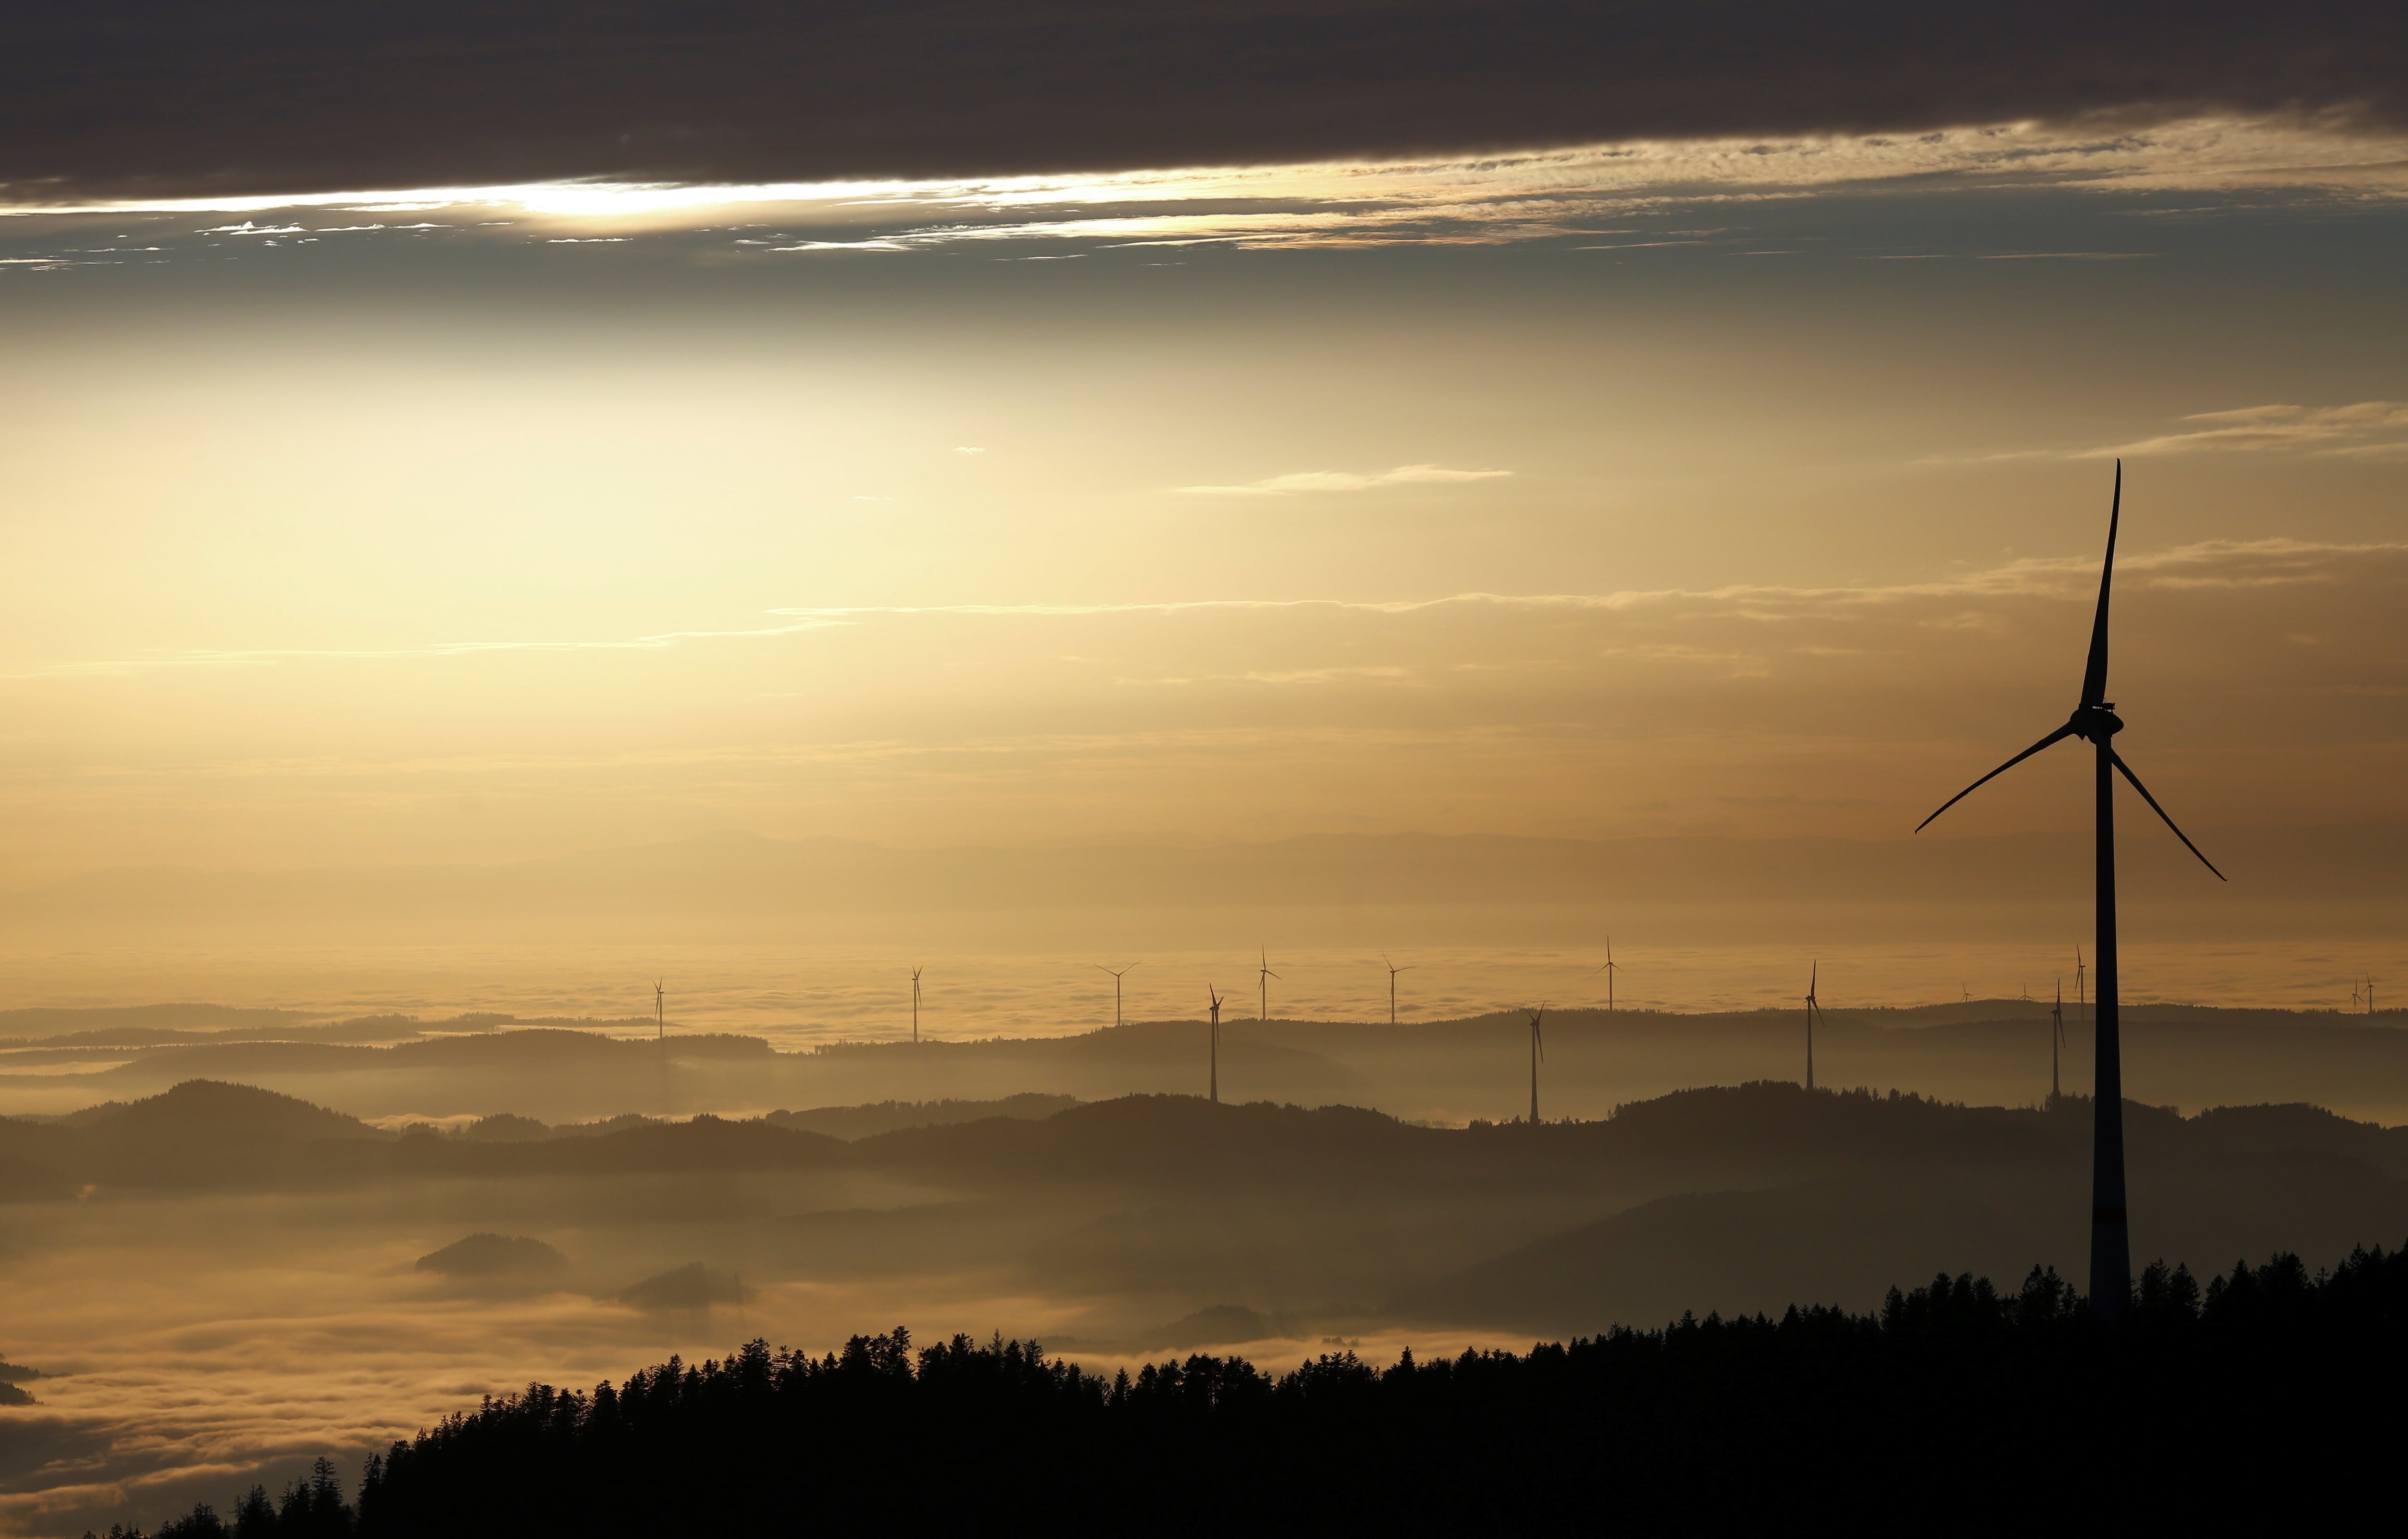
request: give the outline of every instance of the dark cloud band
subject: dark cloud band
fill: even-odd
[[[593,175],[736,181],[867,176],[953,176],[1480,151],[1636,137],[1870,131],[2104,112],[2325,112],[2386,124],[2408,121],[2408,9],[2390,0],[2318,4],[2001,3],[1554,0],[97,0],[22,10],[0,56],[0,181],[12,200],[497,183]]]

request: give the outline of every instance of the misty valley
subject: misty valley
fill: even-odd
[[[13,1303],[4,1353],[22,1368],[0,1480],[63,1518],[160,1518],[259,1480],[306,1492],[311,1460],[334,1457],[349,1490],[362,1460],[491,1396],[539,1382],[582,1389],[672,1357],[719,1359],[752,1337],[816,1352],[900,1327],[923,1341],[1017,1342],[1104,1377],[1199,1354],[1283,1368],[1336,1353],[1371,1363],[1493,1350],[1816,1304],[1861,1314],[1940,1270],[2016,1286],[2037,1268],[2080,1277],[2091,1124],[2077,1023],[2051,1092],[2049,1020],[2014,1000],[1833,1014],[1817,1038],[1820,1090],[1778,1069],[1803,1050],[1797,1015],[1570,1012],[1550,1020],[1530,1124],[1531,1060],[1520,1014],[1398,1027],[1283,1021],[1224,1024],[1213,1103],[1206,1025],[1149,1021],[1069,1038],[841,1044],[781,1053],[756,1038],[498,1018],[299,1020],[201,1008],[23,1013],[0,1057],[0,1094],[78,1109],[0,1118],[0,1254]],[[2404,1035],[2385,1016],[2135,1007],[2127,1019],[2137,1080],[2188,1087],[2188,1106],[2128,1105],[2136,1252],[2208,1276],[2237,1260],[2294,1252],[2317,1268],[2408,1236],[2408,1129],[2314,1103],[2387,1108]],[[2272,1078],[2298,1100],[2247,1096]]]

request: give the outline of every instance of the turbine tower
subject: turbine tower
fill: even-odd
[[[1543,1057],[1541,1025],[1545,1005],[1543,1001],[1530,1015],[1530,1102],[1529,1122],[1532,1127],[1539,1125],[1539,1066]]]
[[[2109,606],[2114,552],[2120,516],[2121,460],[2117,462],[2106,552],[2080,699],[2065,723],[1957,794],[1918,826],[1917,831],[1987,781],[2069,737],[2090,742],[2095,752],[2096,944],[2100,954],[2099,996],[2095,1003],[2094,1158],[2089,1291],[2094,1311],[2109,1320],[2121,1316],[2129,1296],[2130,1275],[2121,1094],[2113,778],[2119,773],[2218,880],[2226,879],[2174,824],[2112,746],[2112,737],[2125,726],[2106,698],[2109,654]]]
[[[1607,976],[1609,991],[1608,1013],[1614,1012],[1614,985],[1619,967],[1612,957],[1611,940],[1610,936],[1606,939],[1607,961],[1595,971],[1604,972]]]
[[[916,966],[910,971],[912,1040],[916,1044],[920,1040],[920,1015],[922,968]]]
[[[1814,961],[1810,969],[1810,988],[1804,999],[1806,1035],[1806,1067],[1805,1088],[1811,1094],[1814,1088],[1813,1065],[1813,1030],[1817,1020],[1822,1014],[1817,993],[1819,974],[1819,961]]]
[[[1268,981],[1278,980],[1280,976],[1268,968],[1267,947],[1263,950],[1258,970],[1258,984],[1260,990],[1260,1018],[1267,1023],[1268,1019]]]
[[[1142,962],[1133,962],[1115,971],[1100,964],[1090,964],[1099,971],[1104,971],[1113,977],[1115,984],[1115,1028],[1123,1024],[1122,1007],[1123,992],[1122,980],[1126,971],[1131,971]]]
[[[1398,1025],[1397,989],[1397,976],[1403,971],[1415,970],[1418,965],[1410,965],[1400,968],[1393,964],[1383,952],[1381,956],[1389,974],[1390,990],[1390,1025]]]
[[[2064,1014],[2062,1004],[2061,978],[2057,983],[2052,1011],[2052,1085],[2051,1100],[2053,1104],[2061,1095],[2060,1058],[2065,1041]]]
[[[1210,1011],[1210,1099],[1212,1104],[1218,1105],[1217,1087],[1217,1049],[1222,999],[1211,985],[1208,984],[1208,993],[1211,997]]]
[[[656,1040],[665,1041],[665,985],[662,980],[655,981],[656,1021]]]

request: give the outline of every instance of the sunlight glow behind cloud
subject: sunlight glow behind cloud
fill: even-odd
[[[712,230],[752,252],[902,252],[1043,238],[1138,246],[1209,243],[1253,247],[1491,243],[1623,234],[1598,224],[1635,213],[1886,187],[1977,192],[2042,186],[2141,192],[2265,190],[2350,203],[2408,196],[2408,139],[2328,132],[2312,124],[2197,119],[2166,125],[2103,132],[2025,122],[1976,125],[1920,135],[1637,142],[1476,158],[1191,168],[1092,175],[710,185],[594,181],[309,194],[0,205],[0,214],[121,216],[151,213],[252,214],[281,210],[484,212],[632,234]],[[2002,257],[2122,255],[2130,253],[2004,252]]]

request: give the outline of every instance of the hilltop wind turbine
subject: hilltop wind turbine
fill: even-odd
[[[663,981],[655,980],[656,1024],[656,1040],[665,1041],[665,985]]]
[[[1534,1127],[1540,1123],[1538,1096],[1539,1083],[1539,1066],[1543,1057],[1541,1025],[1545,1005],[1543,1001],[1531,1014],[1529,1019],[1531,1054],[1530,1066],[1530,1124]]]
[[[2080,698],[2065,723],[1945,802],[1918,827],[1918,831],[1985,782],[2067,738],[2081,738],[2095,750],[2096,943],[2100,953],[2100,989],[2095,1010],[2094,1152],[2090,1292],[2093,1310],[2110,1320],[2120,1316],[2129,1296],[2130,1277],[2121,1095],[2113,778],[2119,773],[2218,880],[2226,879],[2174,824],[2112,746],[2112,737],[2125,726],[2106,698],[2109,654],[2109,610],[2113,557],[2120,516],[2121,460],[2117,461],[2105,558]]]
[[[2077,942],[2077,1012],[2086,1006],[2086,965],[2081,946]]]
[[[1813,1068],[1813,1028],[1822,1013],[1818,999],[1819,961],[1815,961],[1810,969],[1810,988],[1804,999],[1806,1035],[1806,1070],[1805,1087],[1810,1094],[1814,1089]]]
[[[915,966],[910,972],[911,999],[912,1040],[916,1044],[920,1040],[920,1026],[919,1019],[922,989],[921,985],[923,968]]]
[[[2366,1012],[2371,1017],[2375,1012],[2375,982],[2371,975],[2366,975],[2365,987]]]
[[[2358,1011],[2363,1002],[2359,985],[2354,984],[2350,1003],[2353,1012]]]
[[[1113,977],[1115,984],[1115,1028],[1123,1025],[1122,1007],[1123,994],[1122,980],[1126,971],[1131,971],[1142,962],[1132,962],[1123,969],[1116,971],[1100,964],[1090,964],[1099,971],[1104,971]]]
[[[1608,954],[1608,960],[1595,971],[1603,972],[1607,975],[1609,989],[1609,1014],[1614,1011],[1614,985],[1619,967],[1612,957],[1611,940],[1610,935],[1605,942]]]
[[[1208,984],[1208,993],[1211,997],[1210,1011],[1210,1047],[1211,1060],[1210,1097],[1211,1103],[1217,1105],[1217,1048],[1221,1008],[1223,1000],[1213,986]]]
[[[1410,965],[1400,968],[1393,964],[1383,952],[1381,956],[1389,974],[1390,990],[1390,1022],[1392,1026],[1398,1024],[1397,991],[1397,976],[1403,971],[1415,970],[1418,965]]]
[[[1268,982],[1280,979],[1279,975],[1268,968],[1267,946],[1262,953],[1258,969],[1258,984],[1260,990],[1260,1019],[1268,1022]]]
[[[2060,1058],[2065,1040],[2060,979],[2057,983],[2052,1011],[2053,1030],[2052,1039],[2052,1103],[2061,1096]]]

